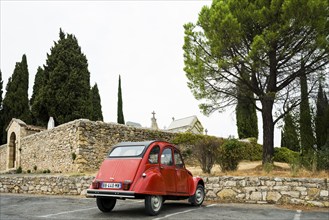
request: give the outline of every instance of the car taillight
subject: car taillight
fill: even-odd
[[[123,183],[123,190],[129,190],[130,187],[132,182],[131,180],[125,180]]]
[[[99,189],[100,187],[100,182],[96,181],[93,181],[92,184],[92,188],[95,189]]]

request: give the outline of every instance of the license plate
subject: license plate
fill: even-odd
[[[106,188],[119,189],[121,188],[121,183],[109,183],[103,182],[102,184],[102,188]]]

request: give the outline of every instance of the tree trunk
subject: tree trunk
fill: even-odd
[[[263,151],[262,164],[269,163],[273,163],[272,159],[274,154],[274,125],[272,113],[273,106],[274,102],[272,98],[266,97],[265,99],[261,101],[262,105],[262,109],[263,129]]]

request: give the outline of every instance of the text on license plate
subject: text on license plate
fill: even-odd
[[[103,182],[102,184],[102,188],[113,188],[117,189],[121,188],[121,183],[109,183]]]

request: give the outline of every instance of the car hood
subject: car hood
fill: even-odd
[[[102,181],[118,182],[122,182],[125,180],[129,180],[133,181],[135,177],[138,168],[140,164],[142,159],[140,158],[133,158],[125,159],[119,158],[121,159],[108,159],[104,160],[102,164],[96,177],[97,180]]]

